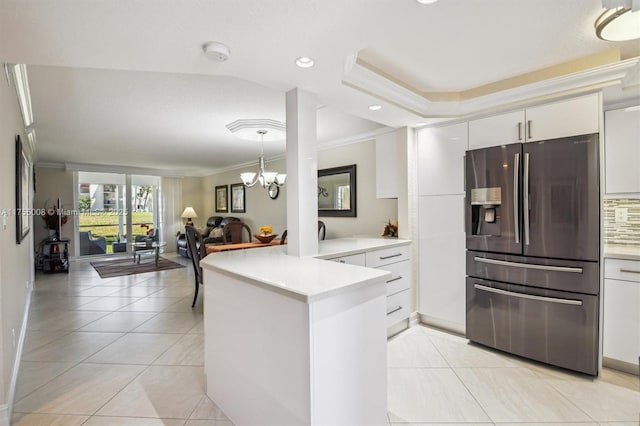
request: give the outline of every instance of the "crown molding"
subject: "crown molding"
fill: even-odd
[[[433,118],[455,118],[473,115],[490,110],[551,99],[592,91],[613,85],[621,85],[626,88],[640,84],[640,57],[624,60],[513,88],[492,93],[474,98],[454,101],[432,101],[417,93],[358,63],[356,54],[347,58],[342,84],[368,94],[426,119]]]

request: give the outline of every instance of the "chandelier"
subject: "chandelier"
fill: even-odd
[[[263,151],[264,136],[268,131],[264,129],[259,129],[256,133],[260,135],[261,141],[261,154],[259,158],[259,166],[258,173],[249,172],[241,173],[240,177],[243,183],[247,187],[252,187],[258,183],[264,188],[268,188],[273,185],[280,187],[284,185],[287,174],[280,174],[276,172],[270,172],[265,170],[264,152]]]

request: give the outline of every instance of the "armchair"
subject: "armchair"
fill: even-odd
[[[205,229],[202,234],[202,240],[204,244],[224,244],[224,237],[222,233],[222,230],[227,223],[236,221],[240,221],[240,219],[233,217],[211,216],[207,220]],[[180,255],[187,258],[190,258],[187,242],[186,234],[180,232],[176,235],[177,241],[177,250]],[[212,229],[219,229],[219,236],[210,236]],[[228,239],[230,239],[231,235],[227,235]],[[199,245],[199,240],[195,242]]]
[[[81,256],[87,255],[100,254],[106,254],[106,239],[103,237],[97,237],[93,238],[90,231],[79,231],[80,253]]]

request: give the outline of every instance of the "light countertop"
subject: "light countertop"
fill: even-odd
[[[376,238],[347,238],[320,241],[318,257],[299,257],[287,255],[286,246],[275,246],[232,251],[210,254],[200,262],[203,268],[239,277],[251,283],[309,303],[347,290],[385,280],[391,277],[391,273],[381,270],[323,260],[332,257],[359,253],[378,248],[385,248],[409,244],[408,240]]]
[[[604,247],[604,258],[611,258],[631,260],[635,260],[640,261],[640,247],[636,246],[637,247],[632,246],[615,244],[606,244]]]
[[[379,238],[370,237],[366,238],[343,238],[319,241],[319,253],[316,257],[320,259],[328,259],[339,256],[346,256],[365,252],[374,249],[380,249],[396,247],[410,244],[410,240],[399,239],[395,238]]]

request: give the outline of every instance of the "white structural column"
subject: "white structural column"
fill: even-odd
[[[286,93],[286,141],[287,199],[287,249],[289,255],[301,257],[316,255],[318,251],[317,208],[317,102],[314,94],[296,88]]]

